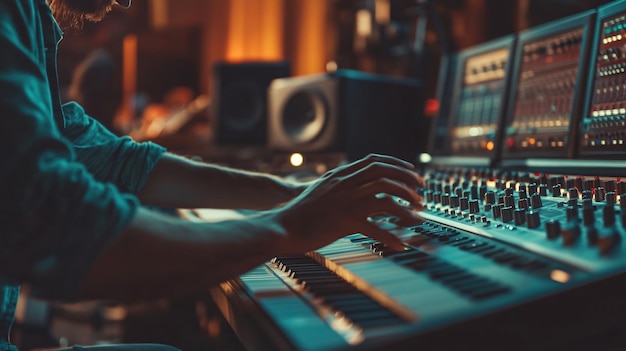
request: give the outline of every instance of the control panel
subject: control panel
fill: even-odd
[[[459,62],[462,66],[460,71],[457,98],[456,111],[451,128],[451,148],[453,153],[457,155],[489,155],[494,153],[497,145],[498,123],[501,119],[505,100],[509,65],[508,63],[511,56],[513,38],[504,39],[478,47],[463,53]]]
[[[428,219],[455,227],[482,236],[496,239],[514,246],[590,272],[606,272],[622,269],[626,266],[626,240],[621,239],[626,235],[626,182],[617,177],[610,178],[557,175],[517,172],[506,172],[487,170],[460,170],[445,168],[428,172],[424,196],[427,208],[422,215]]]
[[[626,7],[622,1],[600,9],[595,41],[592,50],[592,59],[596,61],[592,67],[591,78],[590,104],[585,110],[581,124],[580,143],[581,155],[588,155],[601,153],[618,154],[624,154],[624,142],[626,135]]]
[[[511,101],[503,143],[503,158],[536,157],[568,157],[571,153],[570,146],[571,134],[575,129],[570,127],[577,122],[584,95],[578,87],[583,85],[586,78],[585,69],[588,59],[586,52],[588,46],[589,32],[595,12],[589,12],[528,30],[520,34],[514,74],[511,91]]]
[[[450,136],[451,153],[455,155],[480,156],[491,157],[495,154],[501,117],[503,116],[507,94],[509,63],[513,51],[514,37],[505,37],[467,50],[460,53],[458,61],[455,99],[449,128]]]

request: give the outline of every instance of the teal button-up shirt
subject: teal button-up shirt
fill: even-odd
[[[45,0],[0,0],[0,351],[15,349],[8,341],[20,284],[28,284],[35,295],[44,298],[70,301],[75,298],[82,280],[93,262],[101,252],[131,220],[139,204],[134,194],[144,185],[149,173],[165,150],[153,143],[137,143],[126,137],[118,138],[84,113],[83,109],[75,103],[60,105],[56,60],[57,47],[62,35]]]

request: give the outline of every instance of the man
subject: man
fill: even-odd
[[[0,318],[0,350],[14,350],[7,340],[20,284],[27,284],[35,295],[43,298],[68,301],[97,298],[122,299],[168,298],[205,290],[211,285],[236,276],[278,254],[303,253],[317,248],[349,233],[361,232],[401,250],[400,240],[369,221],[368,216],[382,212],[415,221],[421,198],[413,191],[421,182],[408,163],[393,158],[375,155],[331,171],[309,186],[288,183],[272,176],[239,171],[190,161],[168,153],[158,145],[116,137],[86,115],[81,107],[74,103],[60,105],[56,73],[56,49],[61,33],[45,0],[0,0],[0,155],[3,161],[0,171]],[[244,208],[261,210],[243,219],[210,223],[190,222],[153,212],[140,205],[151,205],[170,208]],[[98,20],[110,9],[111,0],[49,0],[59,20],[77,25],[82,19]],[[403,206],[380,192],[406,199],[412,206]],[[118,4],[128,7],[131,1],[116,0]]]

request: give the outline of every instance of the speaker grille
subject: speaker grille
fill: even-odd
[[[320,93],[313,91],[303,91],[295,94],[289,98],[285,105],[282,118],[282,125],[288,137],[293,142],[297,144],[304,144],[309,143],[318,138],[324,129],[327,118],[327,105],[325,99]]]

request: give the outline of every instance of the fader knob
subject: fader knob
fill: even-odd
[[[528,197],[527,194],[526,190],[524,189],[522,189],[518,191],[518,198],[521,199],[526,199]]]
[[[505,196],[504,199],[504,204],[505,206],[514,207],[515,205],[515,201],[513,196]]]
[[[607,192],[614,192],[616,189],[616,182],[613,180],[609,180],[604,182],[604,187]]]
[[[539,189],[539,194],[542,196],[547,196],[548,190],[548,186],[545,184],[540,184]]]
[[[479,205],[478,200],[470,200],[469,203],[469,212],[473,214],[479,212]]]
[[[495,204],[495,193],[492,191],[488,191],[485,195],[484,199],[486,204]]]
[[[434,198],[433,195],[433,191],[431,190],[427,190],[429,191],[425,191],[424,195],[426,199],[426,202],[433,202]]]
[[[502,217],[502,221],[506,223],[511,222],[513,219],[513,207],[509,206],[506,206],[501,209]]]
[[[598,202],[603,201],[605,197],[605,191],[603,187],[597,187],[595,190],[594,196],[594,200]]]
[[[462,197],[459,199],[460,203],[460,209],[463,211],[468,210],[469,206],[469,198],[467,197]]]
[[[560,197],[561,195],[561,185],[557,184],[552,187],[552,196],[555,197]]]
[[[557,238],[561,235],[561,231],[560,222],[557,220],[551,219],[553,220],[548,220],[546,223],[546,234],[548,239],[552,240]]]
[[[578,239],[580,236],[580,228],[577,223],[573,222],[568,222],[561,231],[561,235],[563,240],[563,245],[566,246],[570,246],[574,244]]]
[[[579,219],[578,211],[578,207],[572,206],[568,206],[566,209],[566,217],[568,222],[573,221],[578,221]]]
[[[488,191],[484,181],[483,180],[482,184],[479,189],[479,199],[484,199],[485,195],[487,192]]]
[[[571,199],[578,199],[578,192],[576,188],[569,188],[568,191],[568,198]]]
[[[437,191],[433,193],[433,199],[434,203],[438,204],[441,203],[441,192]]]
[[[609,204],[615,204],[616,202],[617,196],[616,198],[616,193],[612,191],[610,191],[605,194],[605,199],[608,205]]]
[[[479,199],[479,195],[478,186],[476,185],[472,185],[470,188],[470,195],[471,199]]]
[[[542,207],[542,203],[540,194],[536,193],[534,193],[530,198],[530,202],[531,206],[533,209],[537,209]]]
[[[539,212],[533,211],[529,211],[527,214],[527,224],[528,228],[532,229],[537,228],[540,226],[540,219]]]
[[[615,213],[614,206],[612,205],[605,205],[603,209],[603,218],[604,226],[607,227],[612,227],[615,223]]]
[[[602,255],[606,255],[610,254],[621,241],[621,237],[619,233],[612,226],[611,228],[604,228],[600,233],[597,240],[597,245]]]
[[[529,207],[529,200],[526,198],[522,198],[518,200],[518,208],[523,210],[527,210]]]
[[[515,225],[519,226],[525,223],[526,221],[526,210],[522,209],[519,209],[514,211],[514,221]]]
[[[492,206],[492,214],[494,218],[499,218],[501,217],[501,213],[502,205]]]
[[[456,195],[450,195],[449,199],[450,207],[455,208],[459,207],[460,202],[459,201],[459,197]]]
[[[441,197],[441,205],[444,206],[448,206],[450,202],[450,195],[448,193],[444,193]]]
[[[584,206],[582,211],[583,213],[583,222],[585,226],[589,226],[593,225],[595,221],[595,217],[594,208],[592,207],[586,207]]]

